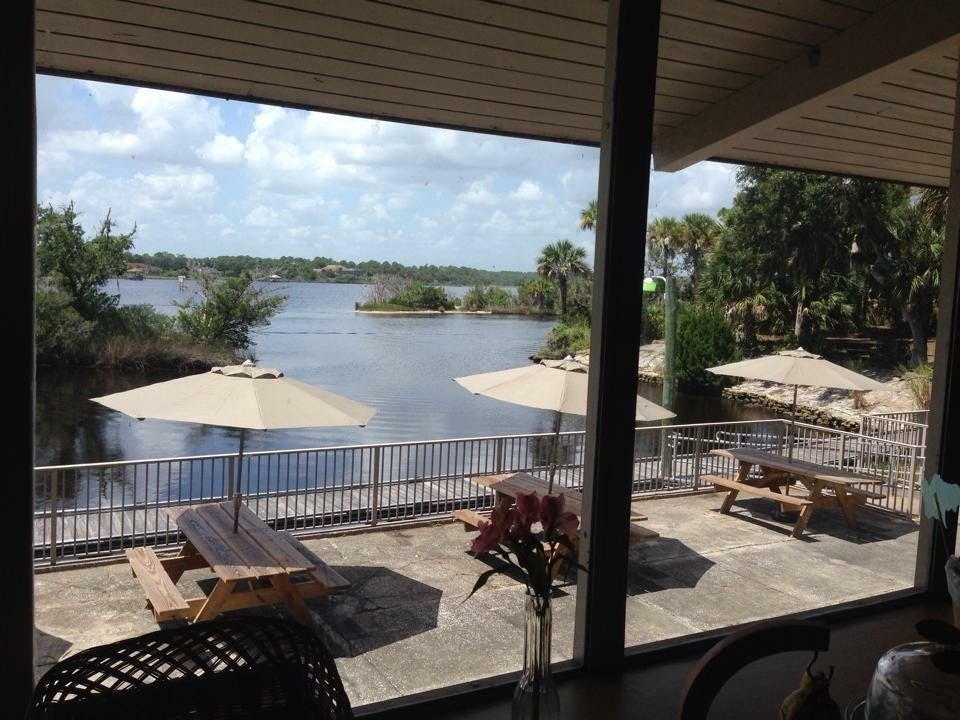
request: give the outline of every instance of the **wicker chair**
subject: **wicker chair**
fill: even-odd
[[[811,620],[784,620],[777,619],[753,623],[731,634],[716,644],[701,658],[688,677],[681,699],[679,720],[706,720],[711,705],[725,683],[742,668],[755,661],[775,653],[806,650],[818,652],[829,649],[830,631],[826,624]],[[750,714],[745,711],[744,718]]]
[[[162,629],[139,637],[84,650],[55,664],[40,680],[34,692],[29,719],[166,720],[170,719],[295,718],[350,719],[354,717],[333,658],[320,639],[303,625],[287,620],[248,616],[235,616],[183,627]]]

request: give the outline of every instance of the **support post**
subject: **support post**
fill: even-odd
[[[676,301],[675,280],[671,272],[667,271],[664,277],[664,365],[662,388],[662,406],[668,410],[673,410],[675,385],[676,331]],[[661,434],[661,479],[673,477],[673,469],[672,446],[667,431],[663,430]],[[672,419],[661,420],[661,425],[672,425]]]
[[[378,446],[373,449],[373,453],[371,475],[371,516],[370,525],[375,527],[378,523],[380,508],[380,498],[381,480],[380,476],[381,458],[381,447]]]
[[[960,92],[957,92],[954,106],[954,125],[948,197],[947,224],[944,240],[933,378],[929,426],[933,432],[928,433],[926,477],[940,472],[949,482],[958,483],[954,470],[960,461],[960,449],[956,440],[960,427],[960,413],[952,411],[960,406],[960,349],[957,345],[960,316],[960,253],[957,248],[960,243]],[[926,587],[929,594],[940,600],[948,600],[944,567],[949,549],[956,553],[957,531],[957,512],[949,512],[947,527],[943,528],[922,514],[915,579],[917,586]],[[956,87],[960,91],[960,75]]]
[[[608,24],[593,297],[584,473],[584,496],[581,538],[581,560],[589,569],[578,577],[574,656],[588,673],[615,671],[623,666],[628,547],[640,334],[640,323],[623,321],[623,317],[641,313],[642,282],[637,269],[644,267],[644,242],[637,242],[637,224],[646,222],[649,187],[660,9],[660,3],[612,0],[608,4]]]
[[[7,665],[4,714],[17,718],[26,717],[34,685],[34,576],[33,559],[35,367],[35,286],[36,150],[35,3],[28,0],[11,4],[6,10],[7,48],[3,65],[5,96],[10,110],[3,135],[4,157],[4,215],[6,222],[7,252],[12,255],[7,266],[15,269],[5,280],[3,287],[7,316],[5,361],[12,381],[8,398],[11,423],[7,423],[3,439],[8,452],[4,469],[8,479],[5,506],[7,517],[5,632],[5,648],[12,663]]]

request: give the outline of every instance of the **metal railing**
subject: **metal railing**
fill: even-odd
[[[926,447],[926,438],[929,410],[919,410],[906,412],[882,413],[864,416],[861,420],[860,427],[860,435],[883,438],[889,440]]]
[[[443,516],[460,507],[483,508],[493,506],[493,493],[469,480],[471,476],[526,470],[547,479],[553,434],[530,434],[246,453],[243,457],[243,500],[268,523],[283,530],[322,530]],[[237,459],[236,453],[133,461],[35,467],[35,559],[39,565],[109,556],[137,544],[174,545],[180,540],[176,526],[167,519],[164,507],[231,498]],[[785,454],[787,425],[782,419],[701,424],[641,427],[635,433],[633,495],[701,489],[700,475],[734,472],[729,459],[709,452],[719,448],[750,445]],[[870,500],[873,506],[915,515],[924,458],[923,446],[798,423],[794,429],[794,456],[822,464],[869,473],[884,480],[885,498]],[[582,488],[584,432],[560,433],[554,483],[556,487]]]

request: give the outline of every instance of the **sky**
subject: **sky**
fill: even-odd
[[[135,228],[134,253],[166,252],[194,257],[236,255],[394,261],[407,265],[460,265],[484,269],[533,271],[541,247],[564,238],[585,248],[592,263],[594,233],[577,229],[581,209],[597,197],[599,148],[526,140],[298,110],[113,84],[37,75],[38,150],[38,203],[59,208],[72,201],[86,232],[92,235],[108,212],[120,233]],[[735,166],[704,162],[677,173],[652,172],[648,219],[702,212],[714,215],[733,200]]]

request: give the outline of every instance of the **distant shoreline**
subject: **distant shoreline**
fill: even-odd
[[[493,313],[488,310],[469,311],[461,310],[426,310],[422,309],[400,310],[367,310],[356,308],[355,313],[387,315],[445,315],[452,314],[475,315],[492,315]]]

